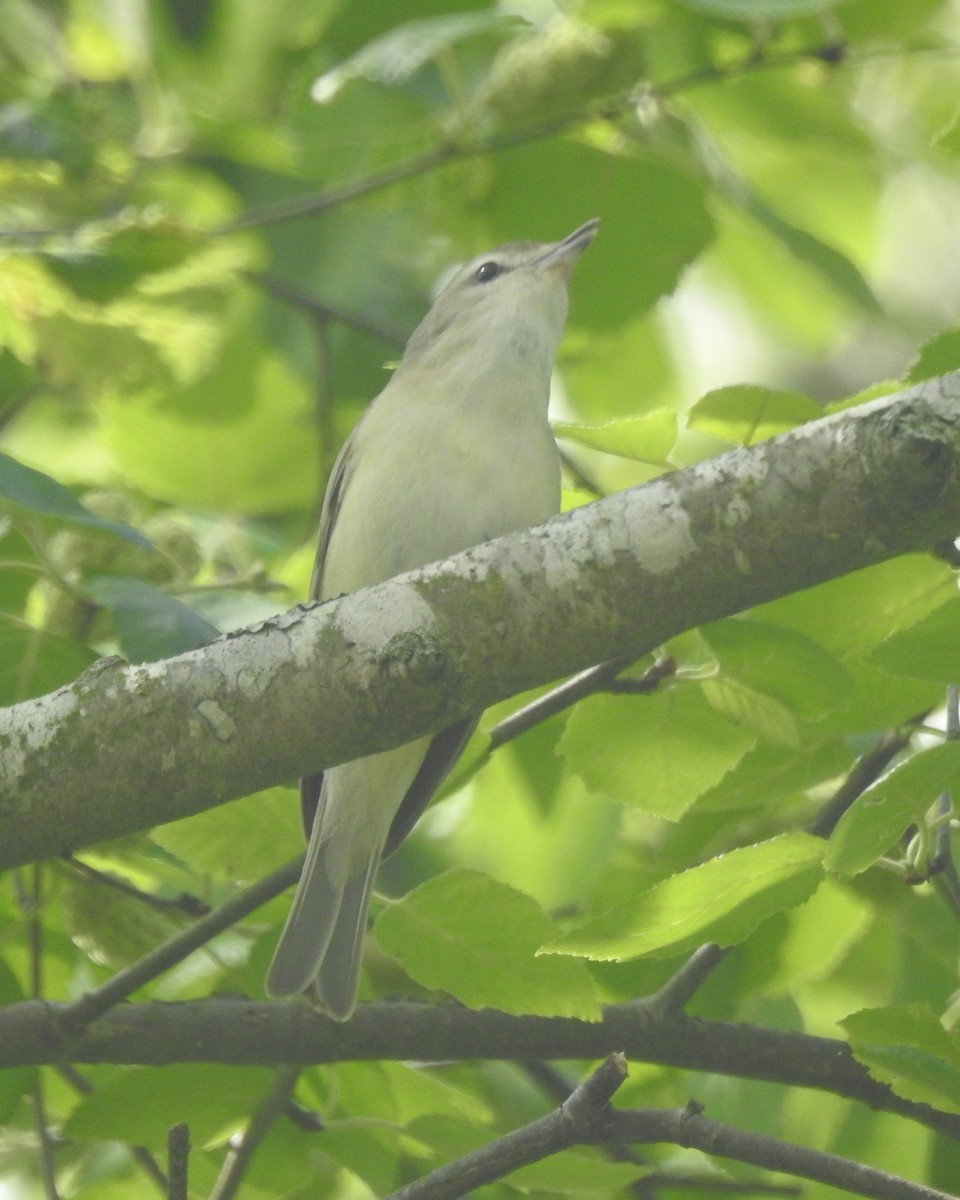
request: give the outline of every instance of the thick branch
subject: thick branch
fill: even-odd
[[[513,694],[615,657],[637,657],[683,630],[903,553],[923,550],[953,536],[960,527],[960,373],[849,411],[584,507],[530,531],[490,542],[440,564],[324,605],[295,610],[167,662],[130,666],[108,659],[61,691],[0,711],[0,867],[21,863],[182,817],[283,780],[413,739]]]
[[[102,1062],[159,1065],[190,1060],[238,1064],[310,1064],[359,1060],[532,1059],[592,1059],[622,1050],[630,1059],[828,1091],[911,1119],[954,1138],[960,1138],[960,1116],[902,1099],[869,1075],[842,1041],[695,1018],[678,1011],[665,1012],[655,996],[652,1001],[608,1006],[600,1023],[564,1018],[519,1017],[492,1011],[473,1012],[454,1005],[438,1006],[403,1003],[360,1005],[350,1023],[340,1024],[314,1013],[307,1005],[267,1004],[232,998],[170,1004],[153,1002],[119,1006],[85,1029],[70,1020],[69,1007],[32,1000],[0,1010],[0,1067],[61,1062]]]

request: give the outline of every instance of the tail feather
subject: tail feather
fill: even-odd
[[[319,1007],[336,1020],[346,1021],[353,1013],[356,1003],[370,894],[379,862],[379,855],[371,861],[366,873],[353,878],[343,890],[335,924],[313,982],[312,992]]]
[[[266,993],[276,999],[310,991],[320,1007],[334,1017],[345,1021],[354,1010],[368,905],[374,878],[393,819],[423,761],[428,739],[341,765],[324,773],[310,833],[307,856],[299,885],[267,975]],[[306,799],[313,801],[313,779],[304,781]]]
[[[267,974],[265,988],[269,997],[280,998],[297,994],[307,989],[318,971],[334,932],[342,900],[343,889],[332,885],[317,850],[312,842],[299,886]]]

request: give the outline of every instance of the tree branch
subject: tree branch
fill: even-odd
[[[960,372],[816,422],[570,512],[538,528],[492,541],[441,563],[326,604],[299,608],[166,662],[131,665],[107,659],[55,693],[0,711],[0,867],[26,862],[185,816],[284,780],[412,740],[511,695],[614,657],[636,658],[684,630],[897,555],[930,547],[960,529]]]
[[[626,1060],[622,1054],[613,1053],[552,1112],[433,1172],[428,1176],[396,1191],[387,1200],[453,1200],[498,1179],[523,1166],[550,1156],[568,1147],[594,1140],[591,1134],[607,1114],[610,1099],[627,1076]]]
[[[667,1142],[817,1182],[826,1183],[871,1200],[957,1200],[946,1193],[835,1155],[793,1144],[771,1136],[747,1132],[704,1117],[700,1105],[692,1103],[682,1110],[639,1110],[611,1111],[603,1122],[590,1133],[591,1142],[615,1137],[625,1141]]]
[[[488,1010],[473,1012],[452,1004],[444,1006],[398,1003],[360,1005],[350,1023],[340,1024],[315,1013],[305,1004],[260,1003],[238,998],[221,998],[182,1003],[147,1002],[118,1006],[84,1029],[71,1021],[68,1006],[31,1000],[0,1010],[0,1067],[68,1061],[152,1065],[191,1061],[274,1066],[280,1062],[304,1065],[345,1061],[478,1059],[517,1060],[595,1059],[619,1050],[634,1060],[822,1090],[907,1118],[960,1140],[960,1116],[898,1097],[855,1060],[847,1044],[837,1040],[689,1017],[681,1011],[661,1012],[655,995],[647,1005],[638,1001],[606,1007],[601,1021],[517,1016]]]
[[[608,1102],[626,1076],[625,1056],[613,1052],[556,1110],[526,1125],[398,1190],[388,1200],[456,1200],[523,1167],[576,1145],[595,1145],[609,1143],[669,1143],[838,1187],[871,1200],[955,1200],[946,1193],[826,1152],[799,1146],[774,1137],[748,1132],[704,1117],[702,1106],[693,1100],[680,1110],[614,1110]]]

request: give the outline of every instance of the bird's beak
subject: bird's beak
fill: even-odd
[[[593,218],[579,227],[566,237],[548,247],[544,254],[535,262],[535,266],[540,269],[560,268],[567,276],[578,258],[594,238],[599,228],[600,222],[599,218]]]

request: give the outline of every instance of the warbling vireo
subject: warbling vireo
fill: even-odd
[[[310,596],[325,599],[361,589],[503,534],[542,522],[560,510],[560,463],[547,417],[551,371],[568,310],[567,283],[573,264],[596,234],[599,222],[591,220],[557,243],[509,243],[460,267],[412,336],[393,376],[356,426],[337,459],[325,495]],[[301,781],[301,800],[310,837],[302,878],[267,977],[267,993],[275,998],[310,991],[317,1006],[336,1019],[348,1019],[355,1006],[369,895],[378,864],[405,838],[458,756],[477,722],[468,718],[431,737],[347,763]]]

